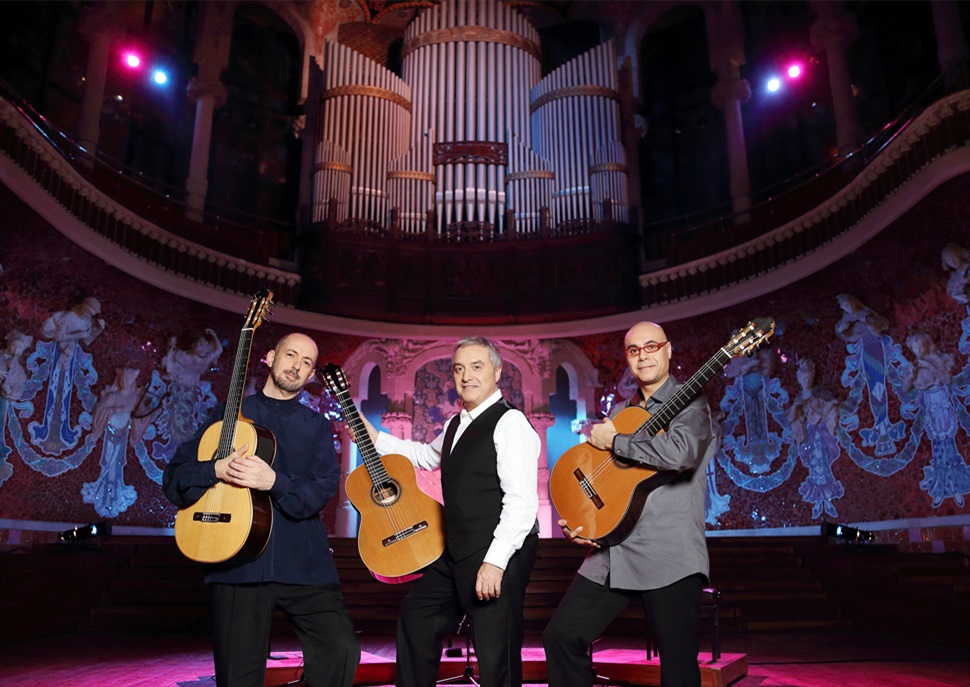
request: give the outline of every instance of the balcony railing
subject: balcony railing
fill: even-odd
[[[937,101],[919,115],[909,120],[886,141],[882,141],[873,157],[844,185],[832,182],[834,189],[808,194],[799,203],[811,202],[811,209],[786,222],[781,216],[771,230],[763,231],[764,226],[741,226],[698,236],[690,252],[684,251],[681,256],[697,256],[680,264],[640,276],[643,307],[649,307],[680,301],[735,285],[784,266],[810,253],[849,231],[929,164],[939,158],[963,151],[970,145],[970,90],[963,90]]]
[[[264,286],[272,287],[279,303],[292,305],[297,299],[299,275],[266,266],[267,246],[257,240],[260,234],[238,226],[227,227],[194,223],[184,218],[179,230],[172,231],[171,213],[158,202],[158,196],[119,179],[108,181],[100,177],[111,174],[104,169],[86,170],[77,158],[71,158],[48,132],[18,106],[3,97],[0,101],[0,150],[59,205],[91,230],[136,257],[169,273],[228,292],[250,295]],[[164,219],[165,229],[152,219]]]
[[[185,209],[105,166],[91,170],[47,124],[7,98],[0,99],[0,150],[74,217],[127,252],[174,275],[229,292],[249,295],[265,284],[273,288],[280,303],[332,314],[413,322],[518,322],[587,317],[680,301],[743,282],[797,260],[854,227],[928,164],[970,144],[970,91],[961,91],[935,102],[918,116],[902,118],[897,126],[887,127],[876,145],[850,160],[859,167],[793,192],[784,211],[771,212],[756,225],[723,227],[704,233],[693,227],[672,232],[679,238],[665,246],[669,267],[639,275],[640,249],[632,225],[556,227],[525,240],[495,240],[486,227],[456,227],[454,238],[417,241],[395,234],[392,227],[312,226],[302,240],[302,275],[265,265],[271,257],[287,251],[248,227],[212,220],[194,224],[180,215]]]

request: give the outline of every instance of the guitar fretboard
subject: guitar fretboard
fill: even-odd
[[[236,421],[241,415],[241,403],[251,350],[254,328],[244,328],[241,332],[233,367],[229,391],[226,402],[226,406],[216,459],[224,458],[233,452],[236,432]],[[254,452],[256,447],[249,447]]]
[[[680,386],[673,396],[666,402],[642,425],[634,433],[638,433],[645,430],[652,436],[666,430],[673,418],[688,404],[695,398],[701,388],[731,360],[733,356],[724,348],[722,348],[693,375],[686,382]]]
[[[330,385],[330,389],[336,396],[343,412],[345,419],[353,432],[365,466],[372,483],[378,487],[385,485],[391,482],[390,478],[371,439],[354,403],[347,389],[337,389]]]

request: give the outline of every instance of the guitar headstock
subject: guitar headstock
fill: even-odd
[[[322,370],[321,375],[325,384],[330,391],[335,394],[349,390],[349,384],[345,374],[340,367],[329,362]]]
[[[775,330],[775,322],[773,318],[765,317],[750,322],[727,343],[724,349],[732,358],[753,353],[758,347],[772,336]]]
[[[254,295],[246,316],[246,321],[243,329],[251,329],[255,330],[262,322],[270,307],[273,303],[273,292],[264,286]]]

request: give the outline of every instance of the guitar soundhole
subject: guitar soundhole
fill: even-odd
[[[396,481],[392,480],[373,486],[371,493],[372,498],[377,505],[384,507],[390,506],[397,502],[400,496],[400,487]]]

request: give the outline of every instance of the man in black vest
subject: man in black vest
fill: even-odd
[[[522,682],[523,611],[525,591],[536,554],[538,527],[536,518],[538,506],[537,479],[540,439],[522,412],[505,402],[497,386],[502,370],[502,358],[492,342],[482,337],[467,337],[457,342],[451,360],[456,389],[464,409],[446,422],[444,432],[427,444],[400,439],[376,430],[365,418],[364,423],[379,453],[403,454],[422,470],[440,468],[448,541],[443,556],[427,567],[402,604],[397,627],[397,686],[402,687],[430,687],[437,681],[442,638],[456,630],[464,615],[470,621],[481,683],[486,687],[518,687]]]

